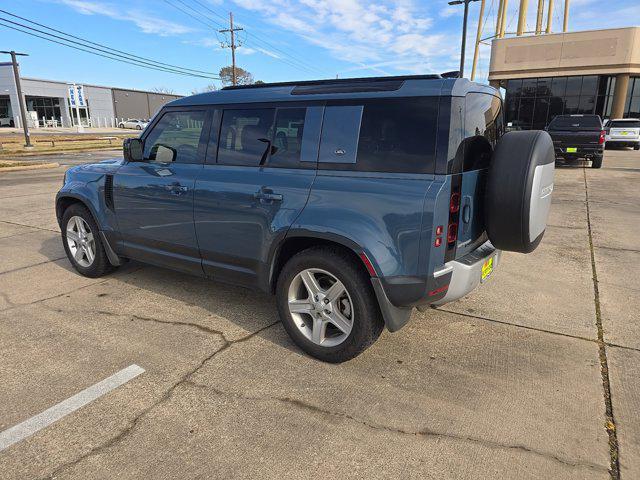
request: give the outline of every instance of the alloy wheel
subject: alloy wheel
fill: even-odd
[[[72,216],[67,223],[66,232],[66,239],[68,247],[75,261],[82,267],[90,267],[94,262],[96,254],[96,246],[93,233],[85,220],[79,216]]]
[[[288,291],[288,307],[295,325],[306,338],[315,344],[325,347],[332,347],[340,344],[346,340],[351,332],[354,320],[353,302],[344,284],[332,274],[324,270],[315,268],[309,268],[300,272],[293,278]]]

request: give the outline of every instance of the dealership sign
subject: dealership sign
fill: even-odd
[[[83,86],[79,85],[77,86],[73,85],[68,87],[70,103],[71,107],[86,107],[86,98],[84,94]],[[77,105],[75,104],[77,99]]]

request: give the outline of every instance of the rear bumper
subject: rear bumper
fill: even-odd
[[[441,269],[435,271],[430,281],[418,281],[408,277],[404,283],[396,283],[392,286],[383,279],[375,277],[371,278],[372,283],[387,329],[393,332],[398,330],[408,322],[413,306],[440,305],[459,299],[473,290],[490,277],[482,278],[483,268],[490,259],[492,263],[492,272],[497,266],[501,256],[501,251],[494,248],[489,240],[476,249],[461,258],[447,262]],[[417,299],[415,294],[418,287],[422,290]]]
[[[640,144],[640,139],[636,138],[621,138],[606,138],[606,144],[612,146],[622,146],[631,147],[636,146]]]
[[[565,148],[561,147],[555,147],[555,155],[557,159],[571,160],[575,160],[583,158],[590,159],[596,157],[602,157],[604,150],[604,144],[596,148],[592,147],[577,147],[577,152],[567,152]]]
[[[499,263],[501,256],[501,251],[494,248],[490,241],[487,241],[477,249],[461,258],[453,261],[447,262],[442,269],[433,273],[437,277],[451,274],[449,285],[445,295],[431,304],[436,305],[441,305],[461,298],[469,293],[476,288],[483,282],[487,281],[491,274],[483,280],[482,278],[483,268],[487,262],[492,261],[492,271],[496,268]]]

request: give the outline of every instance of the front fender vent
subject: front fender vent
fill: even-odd
[[[105,177],[104,194],[104,198],[105,204],[110,210],[114,211],[113,188],[113,175],[107,174]]]

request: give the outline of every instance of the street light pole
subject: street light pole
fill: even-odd
[[[464,4],[464,8],[463,25],[462,34],[460,62],[459,77],[462,78],[464,77],[464,69],[465,57],[466,41],[467,27],[468,17],[469,3],[479,0],[454,0],[447,3],[450,5],[455,5]]]
[[[25,147],[32,147],[27,121],[26,112],[26,107],[20,81],[19,69],[16,57],[19,56],[28,56],[28,54],[22,53],[18,53],[14,51],[0,51],[0,53],[11,55],[13,71],[16,85],[17,94],[25,140]]]

